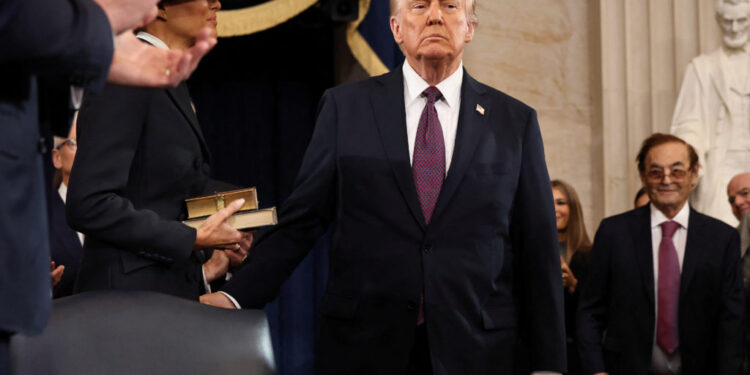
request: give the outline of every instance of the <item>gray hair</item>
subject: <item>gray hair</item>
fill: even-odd
[[[478,18],[476,14],[476,0],[465,0],[466,10],[468,22],[476,26],[478,23]],[[391,15],[393,16],[397,15],[400,5],[404,0],[390,0],[390,5]],[[736,0],[716,0],[719,1],[738,1]],[[750,0],[740,0],[743,1],[750,1]]]

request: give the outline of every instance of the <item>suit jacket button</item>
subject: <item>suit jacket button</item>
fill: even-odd
[[[416,303],[412,302],[407,303],[407,306],[406,306],[408,310],[415,310],[416,308]]]
[[[426,245],[425,245],[423,249],[424,253],[430,253],[432,250],[432,245],[428,244]]]

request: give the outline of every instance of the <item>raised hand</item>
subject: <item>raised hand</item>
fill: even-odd
[[[137,39],[132,31],[123,32],[116,37],[114,57],[109,72],[108,81],[116,84],[132,86],[161,87],[176,86],[189,77],[196,68],[200,60],[217,42],[212,30],[206,27],[202,29],[196,37],[195,44],[190,49],[184,50],[175,49],[171,50],[160,49]]]

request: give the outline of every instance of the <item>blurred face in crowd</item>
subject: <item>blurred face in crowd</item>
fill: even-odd
[[[444,62],[448,65],[460,61],[465,44],[472,40],[475,25],[467,17],[467,0],[401,0],[396,2],[398,8],[393,10],[391,20],[391,27],[395,40],[401,47],[407,59],[419,61],[427,60],[429,61]]]
[[[216,36],[216,31],[217,23],[216,12],[221,9],[221,3],[217,0],[182,0],[184,1],[165,2],[159,12],[159,17],[165,21],[170,31],[176,36],[188,42],[188,46],[192,46],[199,31],[204,27],[208,27],[215,31],[213,36]]]
[[[570,209],[568,197],[560,189],[554,188],[552,189],[553,195],[557,228],[558,232],[564,232],[567,228],[570,215]]]
[[[697,181],[697,166],[690,165],[689,153],[687,145],[677,142],[669,142],[652,147],[646,156],[644,165],[645,169],[641,177],[646,192],[652,204],[669,218],[673,218],[686,202],[694,185]]]
[[[742,173],[732,178],[729,183],[727,189],[728,197],[734,216],[739,220],[741,220],[745,213],[750,212],[750,173]]]
[[[635,204],[635,208],[638,208],[643,206],[649,203],[650,200],[648,194],[643,193],[645,194],[640,195],[636,201]]]
[[[67,187],[69,178],[73,165],[77,149],[76,134],[76,122],[75,119],[67,138],[60,144],[52,150],[52,157],[54,168],[61,170],[62,181]]]
[[[725,0],[717,2],[717,12],[716,17],[723,34],[723,42],[725,46],[731,49],[736,49],[741,48],[747,43],[750,33],[750,3],[742,1],[734,1]]]

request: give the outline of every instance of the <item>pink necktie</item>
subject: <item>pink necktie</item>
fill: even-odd
[[[445,177],[445,153],[444,140],[441,125],[435,107],[435,102],[443,97],[441,93],[435,86],[430,86],[422,94],[427,100],[419,121],[415,142],[412,167],[414,181],[426,224],[429,224]],[[424,321],[424,295],[422,293],[419,310],[417,324],[421,325]]]
[[[445,153],[444,140],[441,125],[435,107],[435,102],[443,96],[436,87],[430,86],[421,94],[427,97],[427,102],[420,117],[415,142],[412,168],[413,176],[421,207],[427,224],[429,223],[443,183],[445,176]]]
[[[662,231],[662,236],[659,249],[658,292],[657,342],[668,354],[672,354],[679,347],[678,328],[678,316],[680,281],[680,269],[678,257],[672,238],[673,235],[680,226],[677,222],[671,221],[661,223]]]

